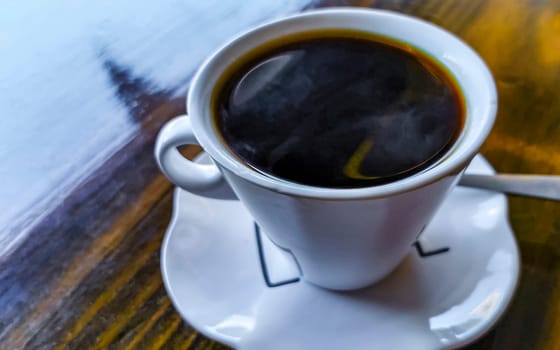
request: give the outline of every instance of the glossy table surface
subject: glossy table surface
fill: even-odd
[[[233,34],[268,19],[316,7],[333,6],[363,6],[388,9],[418,16],[450,30],[476,49],[492,69],[499,92],[499,111],[496,125],[481,151],[499,172],[553,174],[560,172],[560,1],[522,0],[324,0],[244,1],[242,5],[236,0],[135,2],[131,0],[103,3],[66,0],[40,5],[28,1],[1,5],[0,18],[0,181],[0,349],[216,349],[224,347],[200,335],[179,318],[163,288],[159,263],[161,242],[171,215],[172,186],[158,170],[152,157],[154,137],[165,120],[184,112],[184,99],[191,76],[203,58]],[[512,196],[509,200],[510,219],[520,246],[523,264],[521,282],[511,307],[492,331],[467,349],[560,349],[560,203]],[[193,155],[198,151],[187,147],[184,154]]]

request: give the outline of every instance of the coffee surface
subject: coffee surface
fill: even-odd
[[[464,109],[459,92],[446,72],[427,57],[404,46],[358,37],[330,37],[326,36],[285,42],[276,47],[267,49],[242,63],[226,77],[213,102],[215,124],[228,148],[238,157],[260,172],[289,181],[307,185],[332,188],[350,188],[372,186],[388,183],[421,171],[442,157],[454,143],[462,127]]]

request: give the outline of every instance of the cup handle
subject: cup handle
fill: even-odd
[[[225,180],[223,175],[215,164],[202,164],[196,163],[187,159],[180,154],[177,147],[184,145],[199,145],[199,144],[193,132],[190,121],[187,115],[183,115],[174,118],[167,122],[160,131],[157,138],[155,148],[155,157],[161,170],[170,181],[181,188],[195,194],[207,197],[219,199],[237,199],[231,188]]]

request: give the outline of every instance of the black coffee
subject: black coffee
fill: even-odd
[[[443,156],[457,139],[463,124],[464,104],[461,95],[447,72],[426,55],[400,43],[358,32],[334,31],[289,37],[258,49],[239,61],[224,76],[218,86],[213,101],[215,123],[225,143],[235,155],[262,173],[294,182],[308,185],[335,188],[363,187],[384,184],[422,171]]]

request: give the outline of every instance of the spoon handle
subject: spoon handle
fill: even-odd
[[[464,174],[460,180],[459,185],[464,186],[480,188],[502,192],[506,193],[553,200],[560,201],[560,176],[526,175],[511,175],[507,174],[493,175],[476,175]]]

